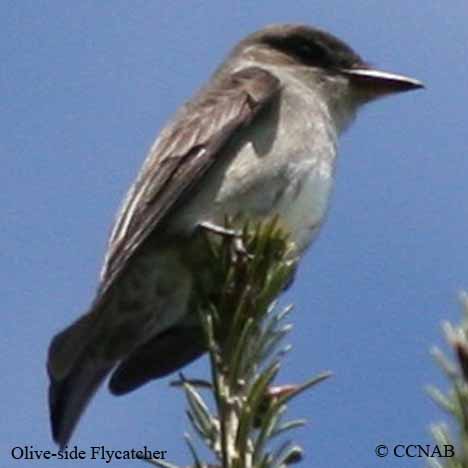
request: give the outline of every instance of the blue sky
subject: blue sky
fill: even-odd
[[[1,29],[0,36],[0,126],[1,180],[0,277],[3,319],[0,344],[2,420],[0,440],[0,466],[31,466],[29,461],[12,462],[9,453],[14,446],[31,445],[40,450],[53,449],[48,422],[45,362],[50,337],[86,310],[93,296],[109,230],[118,205],[159,129],[174,111],[203,82],[233,44],[246,34],[272,22],[302,22],[326,28],[349,43],[370,62],[391,71],[409,74],[426,82],[427,90],[397,96],[369,105],[342,139],[336,187],[326,227],[302,263],[296,282],[282,301],[296,304],[290,341],[294,347],[280,377],[283,382],[299,381],[328,368],[336,376],[292,405],[291,415],[307,417],[311,423],[294,437],[306,450],[305,466],[320,468],[333,466],[386,467],[424,466],[423,460],[375,457],[376,444],[430,444],[428,425],[443,416],[423,392],[427,383],[444,383],[427,350],[434,344],[441,344],[440,323],[446,319],[458,320],[457,291],[468,287],[467,128],[468,89],[466,82],[468,31],[466,27],[468,4],[460,0],[448,2],[367,1],[173,2],[165,1],[110,2],[4,1],[0,4]],[[167,450],[171,460],[184,465],[190,459],[181,437],[187,427],[182,394],[168,387],[167,379],[148,385],[127,397],[113,398],[104,387],[91,404],[71,442],[83,449],[102,444],[109,449],[149,448]],[[186,370],[189,375],[202,376],[207,371],[205,359]],[[100,466],[97,461],[86,460],[70,466]],[[53,461],[34,466],[64,466]],[[141,466],[139,462],[123,463],[119,466]]]

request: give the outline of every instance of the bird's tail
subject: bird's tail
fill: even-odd
[[[62,449],[68,442],[84,410],[98,388],[114,366],[114,362],[105,361],[96,357],[96,353],[92,352],[93,333],[96,329],[95,317],[90,314],[84,316],[53,339],[49,349],[48,364],[48,371],[50,379],[49,392],[49,404],[53,438]]]

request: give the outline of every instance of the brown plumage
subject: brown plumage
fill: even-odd
[[[201,355],[205,349],[196,313],[195,277],[216,288],[216,282],[199,241],[202,224],[221,224],[226,215],[242,214],[257,219],[279,215],[301,253],[312,243],[324,221],[333,182],[338,136],[352,120],[359,105],[383,95],[422,87],[421,83],[406,77],[371,69],[349,46],[326,32],[300,25],[278,25],[265,28],[240,42],[204,88],[177,112],[173,120],[162,130],[124,202],[111,235],[97,293],[88,313],[55,337],[50,345],[47,368],[50,378],[49,397],[53,438],[62,447],[67,443],[81,415],[97,388],[111,372],[110,389],[114,394],[124,394],[151,380],[172,372]]]
[[[279,91],[279,82],[266,71],[252,67],[219,79],[213,87],[200,93],[193,104],[184,107],[155,143],[139,176],[125,201],[112,233],[97,295],[89,312],[53,339],[49,350],[48,369],[50,378],[49,399],[54,440],[62,447],[67,443],[81,414],[98,387],[115,366],[120,363],[110,382],[110,390],[116,394],[123,394],[136,388],[149,380],[163,376],[176,370],[201,355],[204,351],[199,332],[189,323],[187,327],[170,326],[159,331],[157,325],[148,325],[158,317],[157,303],[152,317],[143,308],[140,300],[146,296],[142,289],[157,287],[153,284],[146,284],[145,276],[150,265],[144,265],[144,257],[159,250],[153,246],[154,241],[163,246],[171,242],[165,240],[165,225],[175,204],[181,205],[196,187],[203,176],[223,153],[219,150],[234,137],[239,129],[249,124],[256,115]]]

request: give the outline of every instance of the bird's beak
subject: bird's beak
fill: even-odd
[[[423,83],[415,79],[405,76],[369,68],[358,68],[354,69],[347,69],[341,70],[344,75],[348,76],[352,84],[371,99],[390,94],[414,90],[424,88]]]

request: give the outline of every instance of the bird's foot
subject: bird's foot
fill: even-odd
[[[237,230],[228,228],[221,226],[215,224],[210,222],[202,222],[199,226],[212,233],[216,234],[220,236],[224,236],[232,239],[233,253],[236,257],[251,259],[252,255],[248,253],[243,241],[242,236],[242,232]]]

